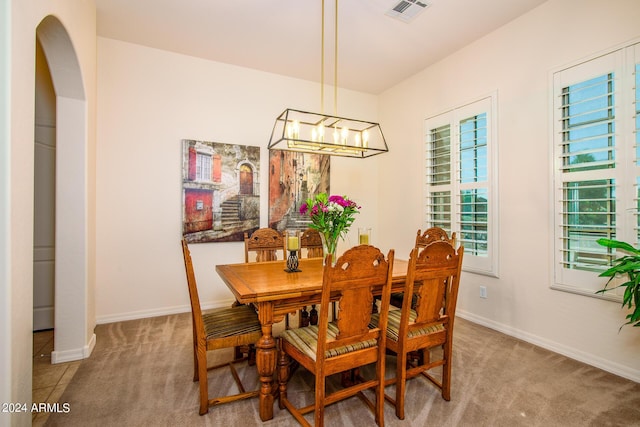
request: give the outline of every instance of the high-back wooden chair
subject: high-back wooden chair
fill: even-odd
[[[417,232],[415,243],[415,247],[424,247],[433,242],[438,241],[444,241],[450,243],[455,249],[456,243],[456,233],[452,232],[451,237],[449,237],[446,231],[439,227],[431,227],[424,231],[422,234],[420,229]]]
[[[383,427],[385,355],[386,326],[393,267],[394,251],[390,251],[387,258],[376,247],[364,245],[349,249],[338,259],[335,267],[331,267],[328,261],[324,269],[319,321],[318,325],[284,331],[281,336],[281,351],[295,360],[315,375],[315,403],[303,408],[297,408],[287,398],[286,383],[288,376],[287,365],[281,366],[279,371],[280,391],[280,406],[286,408],[302,425],[310,425],[302,415],[314,411],[316,426],[322,426],[324,421],[324,410],[326,406],[357,394],[368,402],[368,406],[373,409],[377,424]],[[338,373],[375,363],[375,379],[360,378],[359,382],[327,395],[325,389],[326,377]],[[379,326],[370,326],[371,310],[374,294],[382,292],[382,312],[379,317]],[[329,322],[329,304],[333,298],[339,301],[339,311],[336,322]],[[371,403],[361,391],[371,388],[375,390],[375,402]]]
[[[441,241],[447,242],[455,248],[456,246],[456,234],[454,231],[449,238],[446,231],[439,227],[431,227],[423,232],[419,229],[416,235],[414,248],[423,248],[434,242]],[[392,293],[390,302],[392,306],[398,307],[402,307],[403,297],[404,293],[400,292],[401,293]],[[415,297],[414,299],[414,306],[415,304]]]
[[[199,415],[207,414],[209,407],[242,399],[258,396],[259,390],[246,392],[235,370],[233,364],[247,359],[246,358],[236,359],[228,363],[207,368],[207,351],[255,344],[262,335],[261,328],[257,315],[251,306],[243,305],[202,311],[200,304],[192,261],[187,242],[183,238],[182,247],[192,312],[194,364],[194,382],[199,380]],[[214,398],[209,398],[207,371],[219,368],[224,366],[229,366],[240,392],[234,395]]]
[[[322,242],[319,231],[309,228],[304,230],[301,236],[301,248],[305,250],[306,254],[302,254],[307,258],[314,258],[323,256],[323,251]]]
[[[278,260],[278,253],[280,253],[282,260],[286,259],[284,240],[283,235],[279,232],[271,228],[258,228],[249,237],[248,233],[244,233],[245,253],[245,262],[257,262]]]
[[[389,312],[386,347],[397,355],[396,374],[394,379],[387,380],[387,385],[395,383],[395,398],[386,395],[388,400],[394,404],[397,417],[404,420],[404,409],[406,380],[421,374],[441,389],[442,396],[446,401],[450,400],[452,345],[452,341],[456,307],[464,247],[456,249],[447,241],[438,241],[428,245],[423,249],[415,248],[411,251],[405,288],[405,295],[416,295],[416,305],[412,307],[412,298],[405,298],[401,310],[393,310]],[[422,358],[407,363],[407,353],[442,346],[442,357],[432,360],[428,353]],[[427,371],[442,365],[442,378],[440,381]]]

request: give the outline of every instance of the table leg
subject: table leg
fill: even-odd
[[[272,393],[273,378],[276,367],[277,357],[276,339],[272,336],[273,314],[273,306],[269,303],[258,303],[258,316],[261,324],[262,332],[262,336],[256,344],[256,364],[257,370],[261,384],[259,399],[259,411],[261,420],[266,421],[273,418],[273,409],[274,397]]]

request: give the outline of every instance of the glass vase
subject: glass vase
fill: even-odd
[[[323,253],[323,266],[326,265],[326,258],[328,254],[331,254],[332,256],[331,266],[334,267],[337,262],[337,247],[338,239],[334,239],[328,236],[323,233],[319,233],[322,241]]]

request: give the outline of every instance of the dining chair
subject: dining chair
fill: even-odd
[[[302,232],[301,239],[301,248],[305,249],[306,253],[304,254],[306,258],[314,258],[323,256],[323,251],[322,242],[319,231],[311,228],[308,228]]]
[[[411,298],[405,298],[401,309],[391,310],[388,317],[386,348],[397,355],[395,377],[387,380],[386,385],[395,384],[395,399],[385,394],[385,398],[394,404],[396,414],[399,419],[405,419],[404,409],[406,380],[422,374],[441,390],[442,397],[446,400],[450,400],[452,356],[452,341],[457,299],[464,248],[460,247],[456,250],[448,241],[436,241],[423,248],[415,248],[411,251],[405,286],[405,295],[416,295],[416,305],[412,307]],[[431,360],[430,349],[442,347],[441,357]],[[433,376],[429,371],[438,366],[442,367],[441,381]],[[408,360],[408,353],[420,351],[425,355],[421,358]],[[377,315],[373,316],[373,325],[377,325]]]
[[[280,259],[286,260],[287,255],[284,235],[276,230],[268,227],[266,228],[260,228],[256,230],[249,236],[246,232],[244,233],[245,253],[245,263],[254,262],[275,261],[279,259],[278,254],[282,254]],[[286,330],[290,328],[289,314],[285,315],[285,324]],[[300,256],[300,250],[297,255]],[[294,311],[290,314],[296,314]]]
[[[279,232],[271,228],[258,228],[249,237],[248,233],[244,233],[245,253],[245,262],[257,262],[278,260],[278,253],[282,255],[282,260],[286,259],[286,254],[283,235]]]
[[[304,256],[307,258],[322,258],[323,254],[323,249],[322,242],[319,231],[308,227],[301,235],[301,256],[304,249]],[[318,314],[315,303],[308,313],[305,305],[299,312],[299,326],[304,327],[310,324],[314,325],[318,323]]]
[[[431,227],[423,232],[419,229],[416,235],[414,247],[422,248],[436,241],[444,241],[450,243],[455,249],[456,243],[456,234],[454,231],[449,238],[446,231],[439,227]],[[401,292],[397,293],[393,292],[391,295],[390,304],[395,307],[402,308],[403,295],[405,294]],[[415,306],[415,297],[413,303]]]
[[[202,311],[201,309],[191,255],[186,240],[182,239],[182,247],[192,314],[194,365],[194,382],[199,381],[199,414],[204,416],[208,411],[209,407],[221,404],[258,396],[260,390],[246,391],[235,369],[234,364],[247,359],[247,357],[235,358],[230,362],[207,368],[207,351],[243,346],[247,347],[256,343],[262,335],[260,324],[255,310],[250,305],[240,305],[227,308],[219,308]],[[213,398],[209,397],[207,371],[216,369],[225,366],[229,366],[239,391],[239,394]]]
[[[364,245],[351,248],[339,257],[335,266],[331,267],[329,254],[324,268],[319,321],[318,325],[284,331],[280,337],[282,355],[279,359],[279,375],[280,407],[287,409],[301,425],[310,426],[303,414],[314,412],[315,426],[324,426],[324,407],[357,394],[374,411],[376,424],[383,426],[384,420],[385,333],[395,251],[390,250],[386,258],[380,250],[372,246]],[[298,409],[287,397],[287,382],[289,375],[287,365],[287,355],[315,376],[315,403]],[[327,379],[331,375],[361,367],[375,363],[375,378],[366,379],[361,377],[355,383],[328,394],[325,387]],[[377,326],[370,326],[372,304],[375,292],[382,292],[382,309]],[[338,316],[336,322],[329,322],[329,303],[333,300],[339,301]],[[367,389],[375,389],[375,402],[371,402],[362,392]]]
[[[415,243],[415,247],[423,247],[427,245],[436,241],[444,241],[449,242],[452,246],[456,247],[456,233],[452,232],[451,237],[449,237],[446,231],[439,227],[432,227],[425,230],[422,234],[420,228],[417,232]]]

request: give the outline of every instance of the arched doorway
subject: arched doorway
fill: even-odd
[[[57,214],[55,218],[55,280],[54,316],[55,336],[52,363],[64,362],[88,357],[95,344],[92,294],[90,287],[89,248],[88,244],[89,210],[87,161],[88,157],[87,127],[87,103],[80,66],[73,44],[63,24],[54,16],[48,16],[41,21],[36,30],[37,37],[47,62],[55,93],[55,136],[56,144],[55,167],[55,207]]]
[[[240,195],[253,195],[254,193],[253,189],[254,185],[253,180],[253,168],[249,164],[245,163],[240,166],[240,177],[239,175],[240,183]]]

